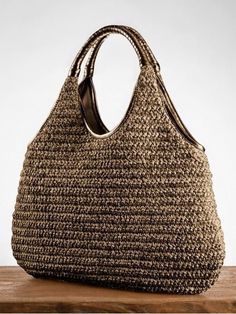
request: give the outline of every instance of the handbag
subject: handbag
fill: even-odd
[[[225,255],[223,234],[212,187],[212,176],[204,147],[198,143],[183,124],[168,94],[161,77],[159,65],[146,42],[137,31],[130,27],[119,25],[108,25],[93,33],[77,55],[51,112],[32,141],[28,144],[19,184],[13,216],[12,229],[12,250],[17,263],[29,274],[37,278],[50,278],[81,282],[114,288],[178,294],[196,294],[205,291],[213,285],[219,276]],[[140,71],[131,101],[123,120],[113,130],[108,130],[102,121],[96,104],[95,89],[92,79],[97,54],[104,40],[111,34],[125,35],[135,49],[140,65]],[[81,65],[88,54],[84,78],[78,83]]]

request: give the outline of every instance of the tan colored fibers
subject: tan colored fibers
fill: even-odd
[[[196,294],[207,290],[217,279],[223,263],[225,253],[223,235],[212,189],[212,177],[205,152],[188,142],[176,128],[166,110],[165,99],[157,81],[156,74],[152,66],[146,64],[141,70],[128,115],[115,132],[105,138],[96,138],[86,128],[82,114],[77,78],[69,76],[66,80],[55,105],[47,120],[34,139],[28,146],[21,175],[13,219],[12,249],[18,264],[30,274],[36,277],[54,278],[91,283],[105,286],[146,291],[185,294]]]

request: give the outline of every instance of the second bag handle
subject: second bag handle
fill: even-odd
[[[78,77],[80,72],[82,62],[89,51],[92,50],[92,55],[94,51],[96,52],[102,43],[105,38],[109,35],[113,33],[117,33],[121,34],[127,38],[131,43],[135,50],[137,54],[139,59],[140,67],[144,65],[150,64],[151,65],[159,70],[160,67],[143,37],[136,31],[133,30],[128,27],[119,25],[110,25],[104,27],[100,29],[91,36],[79,52],[76,57],[74,61],[70,70],[69,76]]]

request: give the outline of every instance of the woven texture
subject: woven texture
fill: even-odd
[[[149,65],[142,68],[137,82],[129,112],[125,120],[113,134],[106,138],[96,138],[87,130],[82,117],[77,79],[73,77],[67,77],[56,103],[48,118],[32,142],[28,145],[20,181],[13,219],[12,249],[18,264],[33,276],[65,279],[127,289],[187,294],[199,293],[209,288],[218,277],[225,256],[223,236],[212,189],[212,177],[205,153],[185,140],[173,124],[165,108],[165,100],[157,83],[155,71]]]

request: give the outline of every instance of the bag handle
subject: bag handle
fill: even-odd
[[[158,74],[159,74],[160,70],[160,65],[157,61],[155,57],[147,43],[141,35],[134,29],[130,27],[122,25],[118,26],[123,29],[122,30],[126,31],[130,34],[132,34],[134,40],[142,46],[143,53],[145,54],[147,59],[148,59],[150,64],[154,65],[155,69],[156,69]],[[85,66],[84,75],[84,77],[91,77],[93,76],[94,68],[95,63],[98,52],[105,38],[101,38],[103,39],[98,40],[95,46],[92,50]]]
[[[79,52],[76,57],[69,72],[69,76],[78,77],[80,72],[82,62],[89,51],[92,49],[91,55],[95,50],[95,53],[107,36],[113,33],[118,33],[126,37],[130,42],[134,48],[136,52],[139,59],[140,67],[149,64],[158,69],[159,72],[160,67],[154,56],[151,51],[147,44],[141,35],[136,31],[135,32],[128,27],[119,25],[109,25],[100,29],[90,36],[88,40]]]
[[[106,37],[113,33],[117,33],[121,34],[127,38],[131,43],[135,50],[137,54],[139,59],[140,67],[147,65],[151,65],[154,69],[157,75],[156,76],[158,84],[162,91],[163,95],[165,99],[165,103],[166,109],[170,118],[182,134],[189,142],[193,144],[200,149],[204,151],[204,147],[195,140],[186,127],[179,116],[169,95],[166,89],[160,73],[160,65],[156,60],[151,50],[142,36],[135,30],[129,27],[120,25],[110,25],[102,28],[90,36],[88,40],[79,52],[76,57],[69,72],[69,76],[78,77],[80,73],[81,65],[84,59],[88,52],[91,52],[85,68],[85,78],[88,78],[92,76],[95,62],[97,54],[102,43]],[[97,106],[93,104],[95,108]]]

